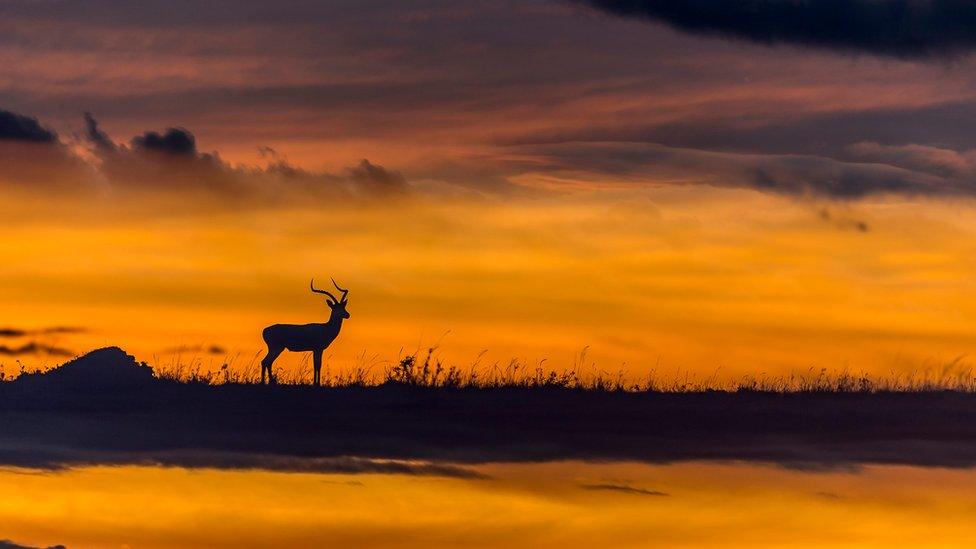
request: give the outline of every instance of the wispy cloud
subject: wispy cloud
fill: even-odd
[[[35,342],[29,342],[19,346],[0,345],[0,355],[14,356],[18,356],[36,354],[42,354],[59,357],[73,356],[75,354],[70,350],[61,347]]]
[[[890,165],[864,162],[851,162],[811,155],[746,154],[664,146],[652,143],[614,142],[572,142],[521,146],[519,150],[532,160],[525,162],[525,168],[540,174],[558,177],[566,180],[591,181],[594,188],[605,182],[634,185],[651,184],[671,184],[675,185],[706,184],[718,187],[748,188],[778,194],[846,199],[854,199],[878,194],[923,195],[964,195],[976,192],[976,181],[947,178]]]
[[[168,347],[159,351],[162,354],[168,355],[172,354],[195,353],[202,353],[214,355],[222,355],[227,353],[227,350],[223,347],[219,345],[180,345],[182,346]]]
[[[363,474],[390,474],[416,476],[434,476],[476,480],[489,478],[485,474],[468,467],[431,461],[370,458],[352,456],[316,457],[221,451],[213,449],[198,449],[194,450],[172,449],[157,451],[94,450],[75,448],[13,448],[0,449],[0,461],[12,466],[54,471],[89,465],[131,465],[232,470],[261,470],[296,473]]]
[[[10,327],[4,327],[0,328],[0,337],[14,338],[35,335],[73,334],[83,333],[86,331],[84,328],[68,326],[54,326],[45,328],[33,329],[29,329]]]
[[[664,492],[636,487],[624,484],[615,484],[606,483],[602,484],[581,484],[580,488],[590,491],[601,491],[616,492],[633,495],[648,496],[669,496],[670,494]]]

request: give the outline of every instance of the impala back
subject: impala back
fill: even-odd
[[[264,328],[263,337],[268,346],[284,348],[290,351],[310,351],[324,348],[329,343],[325,336],[325,324],[306,324],[302,325],[288,324],[277,324]]]

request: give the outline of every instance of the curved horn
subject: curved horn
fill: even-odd
[[[338,290],[343,293],[342,294],[342,301],[346,301],[347,299],[348,290],[340,287],[333,278],[332,281],[337,290]]]
[[[310,282],[310,287],[311,291],[317,293],[324,294],[331,298],[335,302],[339,301],[334,295],[327,291],[314,288],[314,277]]]

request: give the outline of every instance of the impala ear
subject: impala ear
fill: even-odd
[[[336,304],[336,302],[330,299],[326,299],[327,304],[331,307],[334,307]]]

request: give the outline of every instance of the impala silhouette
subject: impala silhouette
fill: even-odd
[[[328,291],[315,289],[313,278],[310,282],[310,291],[328,296],[326,302],[332,311],[328,322],[299,325],[289,324],[275,324],[263,329],[263,338],[268,347],[267,355],[262,359],[261,381],[264,385],[266,372],[269,385],[276,382],[272,369],[273,362],[285,349],[295,352],[313,352],[313,383],[319,386],[323,352],[338,336],[343,320],[351,317],[346,309],[348,298],[348,290],[342,288],[332,279],[334,286],[343,295],[339,299]]]

